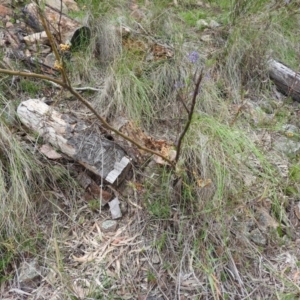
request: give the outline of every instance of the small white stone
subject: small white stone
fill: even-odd
[[[103,221],[101,225],[101,229],[105,232],[112,232],[116,230],[118,224],[117,221],[113,220],[107,220]]]
[[[199,19],[196,23],[196,27],[198,28],[207,27],[209,26],[207,22],[203,19]]]
[[[151,259],[152,263],[155,264],[159,264],[160,263],[160,259],[158,255],[156,254],[154,254]]]
[[[10,28],[14,26],[13,23],[9,22],[7,22],[5,26],[7,27],[5,28]]]
[[[212,39],[210,35],[203,35],[203,37],[202,35],[200,39],[205,42],[210,42]]]
[[[216,28],[221,26],[219,23],[213,20],[211,20],[209,24],[209,27],[212,28]]]
[[[111,216],[112,214],[112,219],[117,219],[122,217],[121,208],[120,210],[120,205],[119,205],[120,203],[118,199],[119,198],[114,198],[113,200],[108,203],[110,208]]]

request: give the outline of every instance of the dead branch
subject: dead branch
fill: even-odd
[[[175,165],[178,161],[180,156],[182,142],[191,124],[192,118],[193,115],[196,102],[197,94],[198,96],[200,84],[203,78],[203,70],[202,70],[195,84],[195,86],[193,94],[192,102],[190,110],[189,109],[188,119],[184,129],[181,134],[178,141],[177,147],[177,151],[175,161]]]

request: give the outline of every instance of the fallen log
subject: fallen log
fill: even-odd
[[[268,61],[269,75],[279,91],[284,95],[292,97],[293,100],[300,102],[300,74],[294,71],[283,64],[273,59],[272,59]]]
[[[17,113],[22,123],[43,137],[47,141],[64,153],[78,162],[86,168],[104,179],[109,183],[115,185],[120,185],[131,166],[130,161],[124,150],[113,141],[107,139],[101,135],[101,133],[90,125],[69,114],[64,114],[57,111],[43,102],[37,99],[31,99],[21,103],[17,109]]]

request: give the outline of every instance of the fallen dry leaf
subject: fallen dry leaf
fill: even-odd
[[[59,159],[62,158],[62,155],[61,155],[54,150],[49,144],[45,144],[40,147],[40,152],[46,156],[47,158],[55,160],[55,159]]]
[[[137,191],[141,191],[145,188],[144,187],[141,183],[137,182],[133,182],[132,184],[133,188]]]
[[[163,59],[172,58],[174,55],[174,53],[169,47],[155,43],[156,44],[153,44],[151,48],[154,58],[154,60],[159,60]]]
[[[116,238],[116,239],[112,241],[112,244],[117,245],[118,244],[126,238],[124,237],[120,237]]]
[[[169,146],[163,146],[161,151],[160,152],[162,155],[172,161],[174,161],[176,157],[176,150],[173,149]],[[153,158],[156,163],[162,165],[168,165],[168,163],[160,157],[156,155]]]
[[[94,252],[90,253],[87,254],[81,257],[72,256],[74,261],[82,263],[86,262],[90,262],[96,259],[99,261],[100,261],[106,257],[108,253],[109,253],[115,249],[113,248],[108,248],[105,252],[104,250],[106,249],[106,245],[105,245],[104,249],[101,254],[100,252],[102,252],[98,250]]]
[[[172,144],[164,140],[156,140],[152,137],[148,135],[132,121],[127,121],[124,125],[120,126],[119,130],[126,135],[140,144],[147,148],[161,153],[172,161],[176,158],[176,152],[173,148]],[[131,147],[125,150],[129,151],[128,152],[132,153],[134,157],[140,160],[144,160],[149,157],[149,153],[145,151],[141,150],[136,147],[129,146]],[[155,162],[159,164],[165,165],[166,163],[164,160],[158,157],[154,156]]]
[[[197,179],[197,185],[199,188],[203,188],[211,185],[212,183],[211,179]]]
[[[299,278],[300,272],[298,271],[296,271],[293,275],[293,280],[296,284],[297,283],[299,282]]]
[[[77,177],[77,179],[79,183],[85,190],[83,197],[86,202],[96,199],[101,199],[101,206],[103,206],[109,202],[113,195],[109,192],[100,188],[92,178],[85,172],[81,172]]]

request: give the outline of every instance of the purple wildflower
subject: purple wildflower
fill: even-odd
[[[204,79],[205,81],[209,81],[211,78],[209,71],[207,74],[206,72]]]
[[[198,61],[199,57],[199,53],[195,51],[194,51],[190,53],[189,52],[188,57],[189,61],[194,64]]]
[[[174,88],[177,89],[175,90],[180,89],[185,87],[185,84],[182,82],[177,82],[174,84]]]

